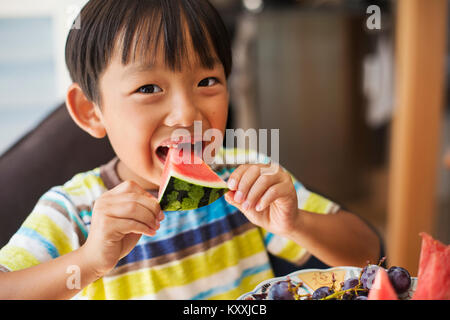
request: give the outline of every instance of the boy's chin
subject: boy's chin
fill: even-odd
[[[159,181],[162,173],[163,167],[159,162],[159,161],[150,165],[150,167],[142,168],[139,170],[133,170],[126,165],[122,160],[120,160],[117,167],[117,173],[122,181],[131,180],[136,182],[143,188],[147,190],[152,190],[159,189]]]

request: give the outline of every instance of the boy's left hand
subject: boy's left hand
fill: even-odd
[[[228,186],[230,191],[225,194],[226,201],[241,210],[252,223],[261,227],[274,234],[286,235],[295,229],[295,224],[298,213],[298,203],[297,194],[291,176],[278,165],[274,165],[269,171],[269,165],[261,164],[244,164],[237,167],[228,179]]]

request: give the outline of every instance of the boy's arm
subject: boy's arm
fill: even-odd
[[[295,224],[295,228],[285,236],[308,249],[309,252],[325,263],[332,266],[363,266],[369,261],[372,263],[378,263],[381,248],[379,239],[375,232],[371,229],[360,219],[355,215],[342,210],[335,214],[323,215],[299,210]]]
[[[96,273],[94,268],[88,264],[90,260],[86,255],[84,247],[79,248],[79,249],[52,260],[23,270],[11,272],[0,272],[0,300],[11,299],[69,299],[74,296],[83,288],[100,277]]]
[[[16,271],[0,273],[0,299],[65,299],[73,297],[84,287],[113,269],[117,262],[132,250],[142,235],[153,236],[159,228],[160,222],[164,217],[156,198],[132,181],[125,181],[114,188],[102,194],[94,203],[90,230],[86,242],[78,249],[34,266]],[[13,266],[21,265],[21,255],[14,255],[10,253],[3,256],[3,263],[9,263]]]
[[[289,238],[325,263],[332,266],[346,265],[355,266],[363,266],[368,260],[374,263],[378,262],[380,251],[380,242],[376,233],[357,216],[342,210],[335,214],[323,214],[323,208],[314,213],[300,209],[313,208],[318,205],[304,206],[299,205],[301,195],[297,194],[292,176],[280,166],[275,165],[273,170],[269,170],[269,164],[244,164],[236,168],[228,179],[228,186],[230,190],[225,195],[225,200],[238,208],[253,223],[274,234]]]

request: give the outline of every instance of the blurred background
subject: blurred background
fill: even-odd
[[[348,0],[211,0],[226,22],[233,44],[233,70],[230,79],[230,107],[229,128],[280,128],[280,163],[292,173],[307,187],[337,202],[369,222],[385,240],[389,262],[406,267],[415,275],[420,247],[419,231],[425,231],[446,244],[450,243],[450,111],[447,92],[449,71],[447,0],[356,1]],[[66,0],[0,0],[0,156],[0,192],[6,201],[11,199],[9,182],[36,186],[37,191],[30,193],[29,199],[13,198],[12,202],[21,203],[23,212],[0,212],[0,247],[6,243],[41,194],[53,185],[63,183],[78,171],[67,171],[50,181],[42,177],[42,164],[53,166],[51,159],[39,161],[41,145],[28,143],[46,127],[45,135],[58,138],[58,131],[48,129],[50,120],[63,116],[55,113],[63,101],[70,82],[64,59],[64,47],[67,34],[77,14],[86,1]],[[22,169],[20,179],[13,164],[21,159],[23,153],[36,174],[26,176]]]

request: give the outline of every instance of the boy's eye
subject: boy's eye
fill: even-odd
[[[162,92],[162,89],[156,85],[152,84],[148,85],[146,85],[141,87],[136,91],[139,93],[148,94]]]
[[[217,83],[218,83],[218,82],[217,78],[213,77],[209,77],[204,79],[199,82],[198,86],[211,86]]]

